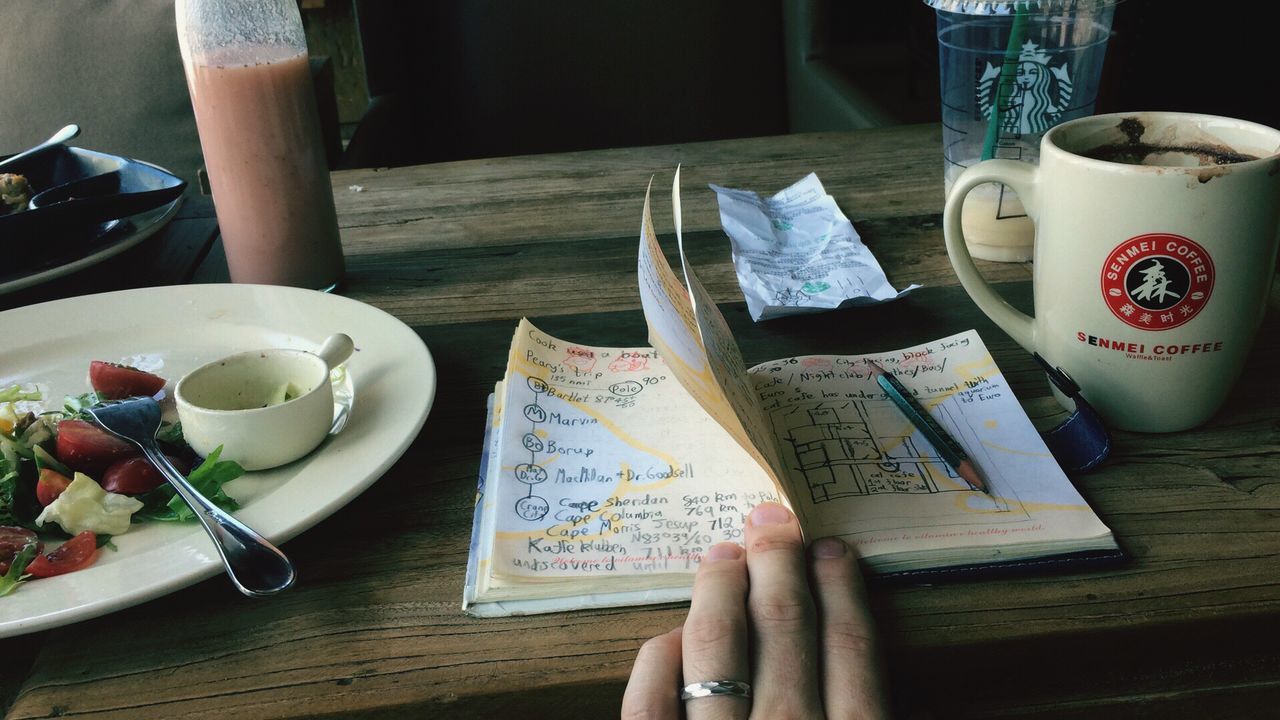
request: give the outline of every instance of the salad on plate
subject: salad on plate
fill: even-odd
[[[102,550],[112,551],[111,538],[142,522],[173,522],[194,519],[194,513],[136,447],[93,424],[84,409],[101,402],[135,396],[158,396],[167,384],[164,377],[126,365],[93,360],[88,369],[90,392],[64,397],[61,407],[49,410],[49,400],[38,387],[15,384],[0,388],[0,599],[26,582],[73,572],[92,565]],[[223,485],[245,473],[237,463],[219,460],[220,448],[202,459],[184,442],[179,421],[165,420],[156,438],[164,453],[200,493],[226,511],[236,510],[239,504],[223,491]]]

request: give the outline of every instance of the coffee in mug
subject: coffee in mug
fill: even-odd
[[[1240,373],[1264,312],[1275,266],[1280,224],[1280,131],[1243,120],[1184,113],[1142,112],[1085,117],[1052,128],[1042,139],[1039,166],[994,159],[966,169],[946,202],[944,225],[948,253],[961,282],[976,304],[1018,343],[1069,373],[1104,419],[1119,429],[1153,432],[1181,431],[1206,421],[1219,408]],[[1009,306],[980,276],[965,245],[961,217],[966,195],[975,187],[992,181],[1007,184],[1017,192],[1037,228],[1034,256],[1034,318]]]

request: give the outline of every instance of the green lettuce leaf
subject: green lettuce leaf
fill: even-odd
[[[9,570],[0,578],[0,597],[5,597],[25,581],[24,572],[37,553],[37,543],[33,541],[24,546],[11,563]]]
[[[35,495],[35,487],[37,476],[35,465],[27,457],[19,443],[0,433],[0,525],[8,525],[36,529],[34,519],[40,513],[41,507]]]
[[[42,470],[46,468],[51,469],[68,478],[73,477],[74,472],[41,446],[38,445],[33,447],[33,454],[37,470]]]
[[[95,391],[93,391],[76,396],[66,396],[64,399],[64,413],[69,417],[79,417],[84,418],[88,417],[86,409],[107,400]]]
[[[23,391],[20,385],[15,384],[5,387],[0,387],[0,402],[35,401],[42,399],[42,394],[38,391]]]
[[[156,441],[176,447],[180,447],[185,445],[185,441],[180,422],[164,422],[156,433]]]
[[[11,467],[9,462],[4,456],[0,454],[0,525],[18,525],[17,520],[13,511],[16,486],[19,475],[16,469]]]
[[[223,485],[243,475],[245,470],[234,461],[220,461],[221,446],[219,446],[196,468],[187,477],[189,483],[202,495],[223,510],[230,512],[239,508],[239,503],[224,492]],[[134,515],[134,519],[144,519],[164,521],[184,521],[196,518],[195,514],[181,497],[167,484],[138,497],[144,502],[144,508]]]

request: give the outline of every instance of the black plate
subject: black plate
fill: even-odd
[[[0,253],[7,270],[71,252],[93,252],[95,243],[104,235],[104,223],[150,210],[171,202],[183,194],[187,182],[158,167],[138,160],[63,145],[0,171],[21,174],[27,178],[32,197],[49,190],[49,205],[0,216]],[[56,190],[63,185],[102,175],[109,175],[108,182],[92,183],[70,197]]]

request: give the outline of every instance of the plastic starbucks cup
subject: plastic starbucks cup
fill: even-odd
[[[924,0],[937,11],[943,134],[944,180],[948,196],[955,178],[966,168],[984,159],[1009,159],[1037,163],[1041,135],[1056,124],[1093,113],[1116,0]],[[1034,229],[1014,191],[999,183],[974,188],[964,206],[962,225],[971,256],[993,261],[1024,262],[1033,259]]]

